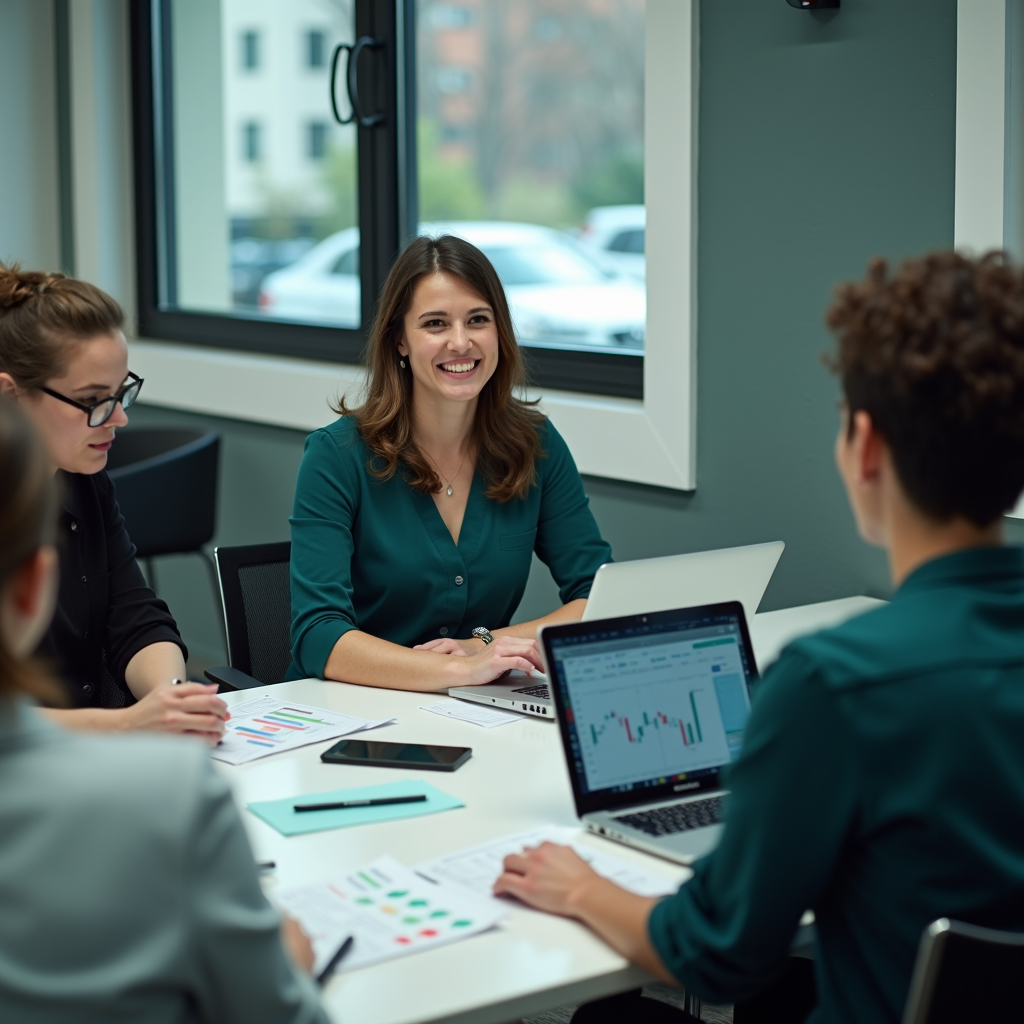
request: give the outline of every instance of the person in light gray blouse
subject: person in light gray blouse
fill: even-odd
[[[55,589],[57,554],[52,544],[59,504],[41,446],[25,417],[9,402],[0,398],[0,604],[0,1021],[22,1024],[107,1024],[111,1021],[166,1024],[327,1024],[309,973],[313,958],[309,943],[293,921],[284,925],[261,891],[253,858],[227,785],[212,769],[207,749],[196,739],[147,735],[103,736],[63,731],[38,714],[31,698],[59,694],[59,688],[28,657],[49,623]]]

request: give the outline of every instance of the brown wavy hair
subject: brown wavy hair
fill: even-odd
[[[401,466],[409,485],[424,495],[441,491],[442,481],[412,439],[412,373],[400,368],[398,347],[417,282],[426,275],[439,273],[458,278],[488,303],[493,311],[498,338],[498,363],[493,375],[481,391],[474,424],[474,439],[478,447],[477,468],[487,485],[486,497],[501,502],[524,498],[536,481],[536,458],[543,456],[539,434],[545,418],[520,396],[526,383],[523,359],[515,337],[506,296],[493,265],[479,249],[457,236],[443,235],[437,238],[417,237],[396,259],[382,290],[366,353],[369,376],[364,404],[350,409],[342,398],[333,409],[341,415],[354,415],[361,437],[373,455],[367,467],[374,477],[389,480]]]
[[[18,406],[8,398],[0,398],[0,488],[0,591],[7,587],[21,568],[41,547],[55,543],[59,503],[57,483],[49,468],[42,441]],[[28,693],[55,705],[63,702],[57,686],[37,662],[18,660],[0,638],[0,698],[9,698],[18,692]]]
[[[0,371],[9,373],[19,386],[27,390],[36,390],[48,380],[63,375],[68,348],[76,341],[114,332],[124,327],[124,312],[116,301],[94,285],[57,273],[22,271],[17,264],[7,265],[0,263]]]
[[[890,447],[898,476],[914,506],[940,523],[961,515],[978,526],[987,526],[1012,507],[1024,488],[1024,272],[998,250],[973,259],[950,250],[906,261],[891,275],[884,259],[871,261],[866,280],[841,286],[826,318],[838,338],[838,352],[829,362],[840,375],[849,411],[866,411]]]

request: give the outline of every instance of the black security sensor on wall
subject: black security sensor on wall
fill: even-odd
[[[839,8],[842,0],[787,0],[787,3],[792,7],[805,10],[818,10]]]

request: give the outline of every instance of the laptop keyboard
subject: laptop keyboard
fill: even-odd
[[[662,836],[716,824],[720,821],[722,797],[712,797],[679,805],[671,805],[621,816],[615,817],[614,820],[630,826],[652,836]]]
[[[545,699],[550,699],[550,693],[548,685],[543,684],[516,689],[512,692],[517,693],[525,694],[531,697]]]

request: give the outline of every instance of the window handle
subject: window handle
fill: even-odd
[[[382,49],[385,40],[363,35],[353,44],[339,44],[335,49],[332,56],[330,79],[330,97],[332,113],[336,121],[342,125],[357,122],[360,127],[371,128],[384,124],[385,118],[383,114],[366,115],[362,109],[358,93],[357,72],[359,57],[364,49]],[[351,112],[347,118],[342,118],[338,109],[336,94],[336,81],[339,62],[342,52],[348,52],[346,75],[347,89]]]

